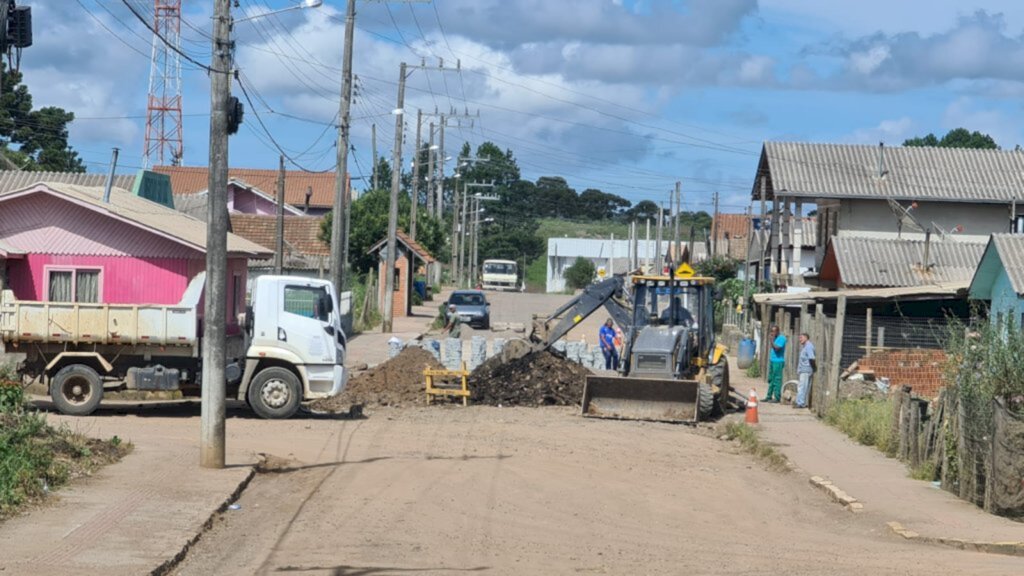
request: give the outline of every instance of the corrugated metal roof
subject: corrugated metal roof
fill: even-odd
[[[753,295],[756,304],[795,304],[835,300],[842,296],[846,296],[848,300],[887,300],[905,298],[943,297],[947,298],[959,296],[961,292],[966,291],[969,283],[961,281],[918,286],[890,288],[877,288],[834,291],[817,291],[786,293],[768,293]]]
[[[0,203],[5,199],[33,193],[45,193],[63,197],[88,206],[94,210],[121,218],[142,228],[151,230],[204,252],[206,248],[206,224],[178,211],[137,196],[125,190],[117,188],[112,189],[109,203],[103,202],[104,188],[88,187],[58,183],[41,183],[23,190],[0,193]],[[253,256],[264,256],[268,254],[267,249],[233,234],[228,234],[227,247],[229,253],[245,254]]]
[[[1015,292],[1019,295],[1024,293],[1024,235],[1016,234],[993,234],[991,239],[998,253],[1003,266],[1006,271]]]
[[[2,239],[0,239],[0,256],[19,256],[25,254],[22,250],[6,242]]]
[[[815,217],[802,217],[801,222],[802,242],[801,247],[813,247],[817,245],[817,222]],[[755,231],[755,241],[760,241],[763,245],[767,247],[770,223],[766,222],[765,228]],[[784,248],[791,248],[787,234],[780,232],[780,241]]]
[[[1007,203],[1024,194],[1024,152],[1015,151],[922,147],[883,147],[881,164],[883,176],[879,177],[880,147],[869,145],[825,144],[781,142],[765,142],[759,170],[752,193],[754,198],[760,198],[761,181],[767,174],[769,197],[780,196],[819,198],[886,198],[956,202]]]
[[[24,189],[40,182],[50,182],[95,187],[104,187],[107,178],[106,174],[90,173],[17,171],[0,171],[0,194],[16,190]],[[133,190],[136,175],[115,175],[113,186],[127,190]]]
[[[985,244],[933,238],[930,243],[928,259],[930,266],[925,267],[925,242],[921,240],[897,239],[879,239],[859,237],[833,237],[828,250],[834,255],[843,285],[851,287],[902,287],[932,285],[937,283],[960,282],[970,282],[985,249]]]

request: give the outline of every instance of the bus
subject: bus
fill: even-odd
[[[506,290],[513,291],[518,290],[518,267],[516,261],[492,259],[484,261],[482,267],[482,274],[481,283],[484,290]]]

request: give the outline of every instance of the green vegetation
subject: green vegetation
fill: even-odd
[[[976,131],[972,132],[964,128],[956,128],[951,130],[939,140],[932,132],[923,137],[917,137],[905,140],[902,146],[919,147],[967,148],[980,149],[998,149],[999,147],[991,136]]]
[[[628,239],[629,229],[628,223],[609,220],[590,221],[543,218],[538,220],[536,235],[544,240],[545,249],[549,238],[558,238],[563,237],[578,238],[609,239],[613,233],[617,239]]]
[[[861,398],[841,401],[831,407],[825,416],[826,422],[835,427],[863,445],[873,446],[890,457],[895,456],[898,445],[898,439],[893,436],[891,425],[893,407],[891,402],[887,400],[878,400],[870,398]]]
[[[753,362],[746,370],[746,375],[751,378],[759,378],[762,376],[760,363],[756,357]]]
[[[545,291],[546,287],[547,262],[545,257],[539,257],[528,264],[525,273],[525,278],[528,290]]]
[[[353,329],[355,333],[361,332],[372,328],[378,325],[382,320],[381,314],[377,307],[377,299],[373,295],[367,300],[367,288],[372,274],[367,274],[359,275],[351,286],[353,301]]]
[[[782,472],[788,472],[790,467],[786,456],[770,445],[761,440],[756,430],[744,423],[736,422],[731,422],[725,425],[725,436],[727,440],[737,440],[744,450],[752,454],[761,461],[771,470]]]
[[[104,465],[118,460],[133,448],[116,436],[109,441],[91,439],[72,432],[66,425],[56,428],[48,426],[45,416],[26,406],[21,385],[13,376],[9,367],[0,366],[0,518],[10,516],[23,506],[44,498],[48,492],[76,477],[87,474]]]
[[[596,275],[596,270],[594,264],[589,260],[578,257],[572,266],[566,269],[564,274],[567,287],[571,289],[582,289],[592,283]]]
[[[9,162],[0,165],[5,170],[85,172],[85,167],[78,155],[68,144],[68,126],[74,119],[74,114],[57,107],[46,107],[33,110],[33,99],[26,86],[22,84],[22,76],[20,72],[9,69],[1,62],[3,80],[0,95],[0,150]]]

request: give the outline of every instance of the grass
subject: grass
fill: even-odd
[[[880,400],[868,398],[851,400],[844,400],[831,407],[825,416],[826,422],[843,432],[856,441],[864,445],[873,446],[890,457],[895,456],[898,440],[894,438],[891,430],[892,404],[887,400]]]
[[[547,260],[546,255],[542,255],[529,263],[525,272],[525,279],[528,290],[542,292],[546,290]]]
[[[73,432],[65,425],[55,428],[47,424],[45,416],[27,407],[24,401],[20,383],[3,378],[0,382],[3,403],[0,407],[0,519],[14,515],[24,507],[43,500],[49,492],[77,477],[89,475],[101,466],[115,462],[132,450],[132,446],[116,436],[106,441],[89,438]]]
[[[737,440],[744,450],[753,455],[771,470],[782,472],[788,472],[790,468],[788,460],[785,455],[780,452],[773,446],[761,440],[756,430],[744,423],[736,422],[731,422],[725,425],[725,435],[727,440]]]
[[[551,218],[547,218],[538,220],[539,227],[535,235],[545,240],[554,237],[583,238],[599,238],[608,239],[613,233],[617,239],[627,239],[629,234],[628,224],[604,220],[590,221],[575,221]]]

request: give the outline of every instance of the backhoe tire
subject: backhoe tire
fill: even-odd
[[[723,416],[728,408],[728,404],[730,397],[730,382],[729,367],[727,357],[723,354],[718,363],[709,367],[708,372],[709,382],[712,388],[717,388],[719,391],[716,397],[716,413]]]
[[[280,367],[269,367],[259,372],[253,379],[249,386],[247,393],[248,403],[255,413],[262,418],[269,419],[288,419],[298,411],[302,397],[302,387],[298,377],[288,369]]]
[[[50,381],[49,391],[52,401],[60,413],[68,415],[84,416],[93,413],[101,403],[103,392],[103,381],[99,374],[92,368],[83,364],[71,364],[58,371]]]
[[[705,383],[700,383],[698,387],[698,406],[697,421],[706,421],[711,417],[714,410],[715,402],[713,393],[709,384]]]

